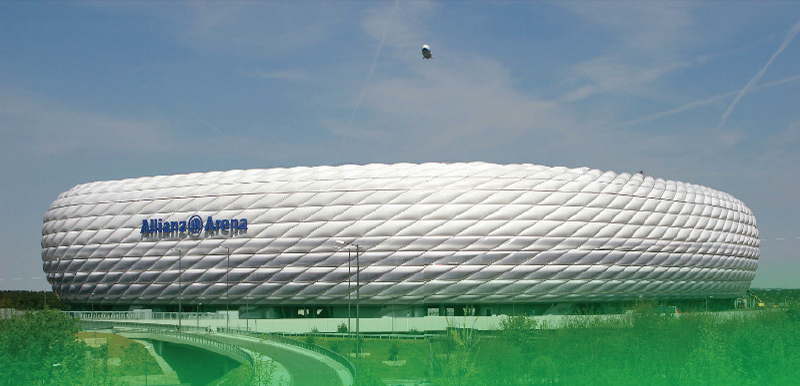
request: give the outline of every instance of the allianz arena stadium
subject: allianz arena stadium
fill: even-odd
[[[745,295],[755,274],[760,251],[755,216],[742,202],[728,194],[702,186],[633,174],[527,164],[502,165],[486,163],[428,163],[424,164],[380,164],[240,170],[138,178],[80,184],[57,197],[44,217],[42,244],[43,268],[58,297],[72,306],[111,309],[148,308],[171,311],[181,307],[241,308],[265,317],[280,317],[311,308],[316,315],[338,317],[348,313],[348,306],[358,295],[363,316],[381,316],[389,305],[420,316],[425,308],[454,306],[485,315],[501,312],[506,306],[531,307],[559,304],[623,302],[645,298],[671,300],[736,298]]]

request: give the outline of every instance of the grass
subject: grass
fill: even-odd
[[[107,346],[109,359],[119,359],[120,366],[117,369],[122,376],[135,375],[157,375],[162,374],[161,369],[155,359],[142,344],[119,335],[107,333],[89,332],[78,332],[77,336],[81,339],[105,339]]]
[[[426,378],[429,371],[429,345],[428,340],[416,339],[362,339],[362,352],[370,355],[361,357],[362,364],[369,367],[381,378],[387,379],[410,378]],[[351,350],[348,345],[348,338],[324,338],[316,337],[315,343],[324,347],[331,349],[355,362],[355,358],[349,357],[348,353],[355,351],[355,339],[350,340]],[[394,367],[382,362],[390,360],[390,349],[395,343],[399,350],[397,359],[406,361],[405,365]]]
[[[363,352],[371,354],[360,363],[381,379],[431,379],[434,385],[520,385],[524,384],[595,385],[757,385],[800,384],[800,310],[784,309],[735,313],[690,313],[677,316],[654,312],[651,306],[616,319],[607,319],[584,316],[572,316],[566,326],[558,329],[541,329],[533,318],[519,317],[504,324],[503,329],[474,335],[471,339],[459,339],[455,336],[421,340],[394,339],[390,340],[362,339]],[[345,355],[350,351],[346,339],[316,337],[316,343]],[[395,344],[399,347],[399,359],[407,361],[405,366],[391,367],[381,362],[389,359],[391,346]],[[433,373],[431,375],[430,350],[434,353]]]

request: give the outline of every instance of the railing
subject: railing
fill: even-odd
[[[404,333],[377,333],[361,332],[360,335],[362,339],[366,338],[384,340],[408,339],[413,340],[421,340],[442,335],[446,335],[447,331],[425,331],[427,332]],[[343,338],[354,337],[355,333],[339,333],[309,332],[307,333],[274,333],[272,334],[288,337],[305,337],[310,336],[328,338]]]
[[[184,331],[180,331],[172,330],[176,327],[156,324],[138,323],[132,323],[125,326],[128,332],[163,336],[195,343],[201,345],[213,347],[226,352],[239,359],[239,361],[249,363],[252,367],[254,364],[254,360],[251,354],[242,349],[238,346],[233,344],[221,342],[217,340],[211,339],[205,336],[186,332],[186,330],[194,330],[200,332],[204,332],[208,330],[192,327],[184,328]],[[84,326],[84,329],[104,329],[108,328],[119,327],[120,322],[102,322],[83,321],[79,322]]]
[[[211,346],[229,353],[241,359],[241,362],[246,362],[253,366],[254,366],[254,359],[251,354],[242,349],[238,346],[233,344],[221,342],[202,335],[192,334],[184,332],[149,328],[144,330],[148,333],[151,334],[173,337],[207,346]]]
[[[134,311],[61,311],[66,315],[83,319],[116,320],[178,320],[179,313],[175,312],[156,312]],[[215,320],[226,319],[226,315],[221,313],[199,312],[180,312],[181,320],[196,320],[200,319],[207,320]]]
[[[112,329],[126,328],[135,330],[138,329],[153,329],[179,331],[178,326],[173,324],[151,323],[128,321],[106,320],[79,320],[79,322],[85,330],[108,329]],[[209,332],[208,327],[199,326],[199,327],[187,323],[180,326],[180,332]]]

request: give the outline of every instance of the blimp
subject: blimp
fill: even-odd
[[[423,45],[422,47],[422,51],[423,59],[432,59],[432,53],[429,46],[427,45]]]

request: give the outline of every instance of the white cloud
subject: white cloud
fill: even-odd
[[[251,76],[259,78],[289,81],[304,81],[309,80],[312,78],[308,71],[296,68],[287,69],[268,71],[252,71],[248,73]]]
[[[608,34],[610,41],[602,45],[603,51],[600,55],[573,66],[572,73],[573,83],[577,84],[576,89],[562,96],[561,101],[576,102],[594,95],[610,92],[621,93],[630,93],[639,91],[641,87],[677,70],[706,62],[709,58],[705,55],[688,60],[683,57],[703,40],[694,28],[693,5],[681,2],[561,2],[560,4],[573,11],[594,26],[599,27]]]
[[[4,123],[4,147],[8,146],[9,151],[29,151],[41,156],[61,156],[88,151],[95,153],[120,152],[127,153],[167,151],[171,142],[165,123],[156,121],[117,117],[108,114],[81,110],[22,91],[4,89],[3,94],[3,102],[0,106],[0,114]]]
[[[654,55],[671,58],[676,53],[692,46],[700,39],[694,30],[695,24],[692,12],[698,5],[687,2],[637,2],[624,1],[620,2],[564,2],[558,3],[573,11],[588,21],[616,32],[616,42],[609,42],[610,46],[617,51],[626,52],[643,52],[649,56]]]
[[[572,70],[581,78],[589,82],[575,90],[564,95],[559,99],[566,102],[576,102],[594,95],[612,91],[624,93],[628,92],[674,71],[690,66],[693,63],[684,61],[665,66],[659,66],[650,68],[634,65],[623,58],[616,56],[606,56],[593,59],[575,66]]]

